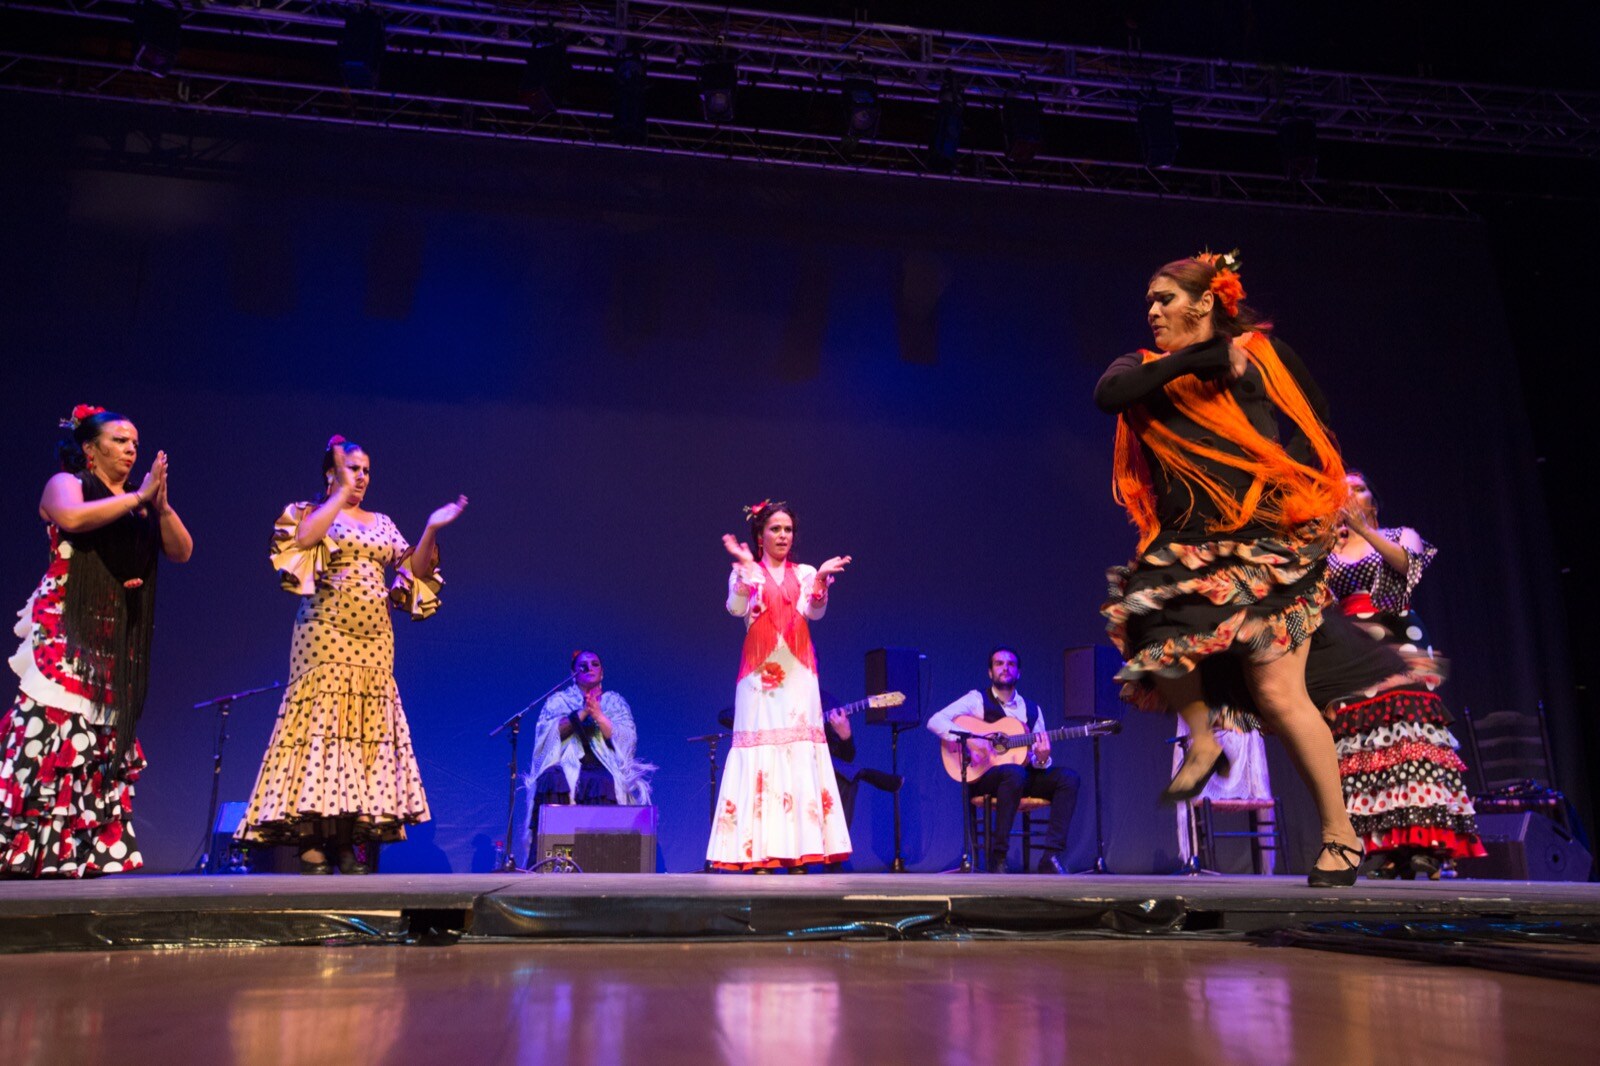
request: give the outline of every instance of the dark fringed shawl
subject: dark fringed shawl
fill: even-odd
[[[146,695],[159,545],[159,518],[150,508],[142,508],[96,530],[61,536],[72,546],[62,610],[65,657],[75,675],[82,679],[97,710],[108,716],[115,734],[110,767],[117,768],[131,751]],[[79,474],[85,502],[111,497],[115,493],[92,473]]]

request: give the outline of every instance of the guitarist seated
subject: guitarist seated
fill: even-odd
[[[1012,828],[1023,796],[1049,799],[1050,817],[1043,853],[1036,868],[1039,873],[1064,874],[1063,856],[1080,783],[1078,775],[1064,767],[1052,766],[1049,737],[1045,735],[1043,712],[1035,706],[1034,740],[1025,765],[994,765],[969,782],[968,796],[996,796],[996,822],[986,869],[995,872],[1004,871]],[[989,655],[989,685],[982,690],[973,690],[929,718],[926,727],[943,741],[955,741],[950,733],[958,716],[968,716],[992,723],[1008,716],[1028,726],[1027,702],[1015,691],[1020,674],[1020,660],[1015,650],[1001,646]]]

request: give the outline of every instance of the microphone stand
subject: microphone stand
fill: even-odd
[[[527,712],[542,704],[553,695],[574,681],[576,676],[575,672],[568,675],[507,719],[488,734],[491,738],[509,730],[510,750],[508,785],[508,810],[504,860],[500,867],[502,872],[516,872],[519,868],[514,853],[515,800],[518,782],[518,741],[521,720]]]
[[[963,839],[963,851],[958,870],[963,873],[974,873],[974,857],[973,820],[970,805],[971,797],[968,792],[968,774],[970,763],[969,740],[980,739],[980,734],[963,731],[950,731],[949,735],[958,741],[960,750]]]
[[[215,826],[219,804],[219,792],[225,746],[228,738],[227,722],[233,703],[239,700],[283,687],[283,682],[275,681],[268,685],[217,697],[194,704],[192,709],[201,710],[215,706],[218,711],[218,725],[213,756],[213,770],[207,819],[205,823],[201,857],[189,872],[199,874],[216,872],[213,868],[212,846],[214,842]]]
[[[708,833],[714,831],[715,825],[718,777],[717,747],[720,739],[732,735],[727,732],[716,732],[687,738],[690,743],[704,742],[708,745],[709,768],[708,812]],[[706,872],[712,871],[711,862],[707,860],[703,867]]]
[[[900,794],[898,787],[892,795],[893,833],[893,848],[894,854],[890,869],[892,873],[906,873],[905,861],[902,853],[902,831]],[[893,722],[891,726],[891,773],[898,777],[898,738],[901,732],[912,727]]]

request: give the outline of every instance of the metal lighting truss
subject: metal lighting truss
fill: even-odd
[[[1070,189],[1124,195],[1462,218],[1473,214],[1462,189],[1297,178],[1225,169],[1149,169],[1134,162],[1040,154],[1023,163],[997,150],[964,149],[960,168],[931,168],[923,144],[885,137],[846,144],[842,128],[823,133],[800,122],[714,125],[683,108],[649,117],[647,144],[623,148],[611,143],[610,113],[568,106],[540,118],[473,70],[526,62],[530,42],[560,35],[579,74],[608,74],[618,51],[637,51],[653,80],[693,81],[702,62],[732,62],[744,85],[766,91],[833,94],[845,77],[871,77],[881,98],[932,112],[945,77],[960,78],[969,108],[998,108],[1009,95],[1036,99],[1046,115],[1133,122],[1139,105],[1154,98],[1170,103],[1179,126],[1235,134],[1273,133],[1284,117],[1310,118],[1321,139],[1400,148],[1573,159],[1600,158],[1600,94],[1373,76],[1123,51],[661,0],[618,0],[609,4],[518,2],[514,0],[323,0],[189,0],[181,6],[185,48],[167,78],[157,78],[134,66],[129,48],[107,48],[105,40],[125,38],[137,0],[0,0],[0,11],[13,11],[54,32],[37,45],[11,35],[0,43],[0,90],[89,100],[164,104],[187,110],[617,148],[962,181]],[[382,13],[388,54],[435,65],[449,78],[396,79],[374,90],[347,89],[338,78],[333,49],[346,14],[361,5]]]

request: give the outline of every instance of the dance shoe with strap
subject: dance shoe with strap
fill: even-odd
[[[1337,887],[1352,887],[1356,882],[1358,871],[1364,858],[1364,850],[1352,848],[1334,841],[1323,841],[1320,853],[1325,852],[1346,864],[1345,869],[1325,869],[1314,866],[1308,874],[1307,882],[1310,887],[1318,888]]]

